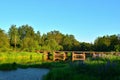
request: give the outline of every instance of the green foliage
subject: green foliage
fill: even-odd
[[[7,34],[5,34],[4,30],[0,29],[0,52],[4,51],[2,52],[9,50],[9,40]]]
[[[18,30],[16,26],[17,25],[12,25],[9,29],[8,36],[9,34],[10,41],[10,45],[14,47],[15,51],[16,50],[16,46],[20,44],[19,43],[20,38],[19,40]]]
[[[106,35],[108,36],[99,37],[95,40],[94,45],[94,50],[97,51],[116,51],[118,48],[117,44],[118,46],[120,43],[120,42],[117,35],[112,35],[110,36]]]
[[[71,50],[69,51],[75,50],[79,50],[79,42],[75,39],[73,35],[65,35],[63,38],[62,43],[63,49],[66,50]]]
[[[59,50],[68,51],[120,51],[119,47],[120,43],[119,36],[115,35],[109,35],[101,37],[98,37],[94,42],[94,44],[84,42],[80,42],[75,39],[74,35],[64,34],[63,34],[58,31],[54,30],[42,35],[41,36],[40,31],[35,32],[32,26],[26,24],[18,27],[15,25],[11,25],[11,27],[10,27],[7,35],[3,30],[0,29],[0,51],[16,50],[17,51],[27,51],[31,52],[38,50],[42,50],[55,51]]]
[[[115,45],[115,50],[116,52],[120,52],[120,45]]]
[[[93,50],[92,46],[93,48],[93,44],[83,42],[81,43],[80,44],[80,51],[92,51]]]
[[[34,30],[31,26],[27,25],[22,25],[22,26],[18,28],[18,30],[20,37],[21,42],[20,46],[21,44],[21,49],[27,51],[35,51],[33,50],[38,49],[39,45],[39,39],[38,41],[39,38],[37,37],[40,37],[39,31],[36,35],[34,31]],[[37,38],[38,38],[38,39],[37,40]]]
[[[46,37],[47,37],[48,40],[51,39],[49,40],[54,39],[59,45],[62,44],[62,40],[64,35],[58,31],[54,30],[55,31],[48,32]]]
[[[44,45],[47,46],[48,46],[48,50],[52,50],[53,51],[62,49],[62,45],[61,47],[54,39],[49,39],[51,40],[46,40]]]

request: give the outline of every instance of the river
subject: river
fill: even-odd
[[[0,80],[42,80],[42,77],[48,73],[50,71],[48,69],[44,69],[32,68],[22,69],[18,68],[17,70],[7,71],[0,71]]]

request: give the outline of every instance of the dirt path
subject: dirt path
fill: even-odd
[[[43,75],[47,74],[49,71],[48,69],[41,69],[33,68],[30,68],[26,69],[19,69],[12,71],[0,71],[0,80],[42,80]]]

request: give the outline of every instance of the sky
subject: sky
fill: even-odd
[[[81,42],[94,42],[95,39],[99,36],[109,35],[118,34],[120,33],[120,0],[0,0],[0,28],[6,31],[7,32],[12,24],[14,24],[18,26],[16,27],[27,24],[33,27],[35,31],[40,31],[41,33],[41,34],[49,32],[55,30],[57,30],[64,34],[70,34],[74,35],[77,40]]]

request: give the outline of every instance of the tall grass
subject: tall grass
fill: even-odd
[[[0,53],[0,70],[10,70],[17,69],[17,67],[25,68],[30,67],[39,67],[43,62],[43,54],[31,52],[5,52],[7,53],[3,52],[5,53]]]
[[[70,62],[67,66],[54,68],[45,76],[44,80],[120,80],[120,57],[118,56],[110,55],[106,55],[100,58],[93,59],[89,59],[83,62],[78,61],[76,62]]]
[[[15,52],[9,52],[7,53],[0,53],[0,64],[11,63],[25,64],[30,63],[35,63],[40,62],[38,63],[42,62],[42,58],[43,54],[34,53],[32,52],[33,53],[29,52],[17,52],[19,53]]]

